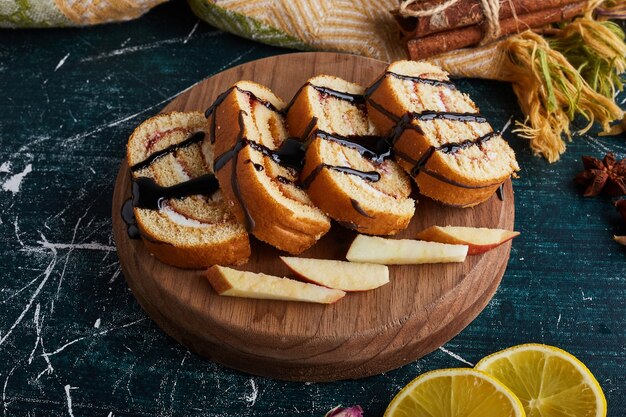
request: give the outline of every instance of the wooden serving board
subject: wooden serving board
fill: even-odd
[[[127,163],[123,162],[117,178],[113,200],[113,232],[124,276],[138,301],[156,323],[175,339],[197,353],[235,369],[272,378],[305,381],[328,381],[369,376],[400,367],[436,349],[456,335],[480,313],[494,294],[507,265],[511,246],[510,242],[482,255],[469,257],[464,263],[390,266],[390,283],[376,290],[359,293],[350,293],[336,304],[328,305],[222,297],[215,293],[201,271],[182,270],[161,263],[151,256],[141,241],[129,239],[120,214],[122,204],[130,195],[130,177]],[[268,58],[241,65],[204,80],[171,102],[162,111],[205,110],[219,94],[238,80],[250,79],[268,86],[287,101],[309,77],[319,74],[331,74],[365,85],[369,84],[384,70],[386,63],[352,55],[329,53],[296,53]],[[412,239],[418,231],[432,225],[454,225],[513,229],[514,203],[511,182],[507,180],[501,201],[495,194],[489,201],[471,209],[449,208],[420,196],[415,215],[408,228],[395,237]],[[318,258],[343,259],[355,233],[334,224],[331,231],[301,256]],[[288,277],[289,271],[278,259],[279,251],[252,238],[252,257],[242,269]]]

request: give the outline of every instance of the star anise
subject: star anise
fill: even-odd
[[[626,159],[617,161],[613,153],[608,153],[602,160],[589,156],[583,156],[582,160],[585,170],[581,172],[575,177],[574,181],[578,184],[586,187],[583,195],[587,197],[596,196],[602,193],[609,196],[618,196],[626,194]]]

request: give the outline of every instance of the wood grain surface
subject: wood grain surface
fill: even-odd
[[[212,290],[201,271],[186,271],[160,263],[147,252],[142,242],[129,239],[119,214],[122,204],[129,196],[130,175],[125,161],[119,171],[113,198],[113,223],[115,240],[125,278],[139,303],[165,331],[195,352],[238,370],[279,379],[310,381],[327,381],[368,376],[399,367],[434,350],[453,337],[475,318],[492,297],[505,270],[511,246],[510,242],[483,255],[470,257],[464,263],[390,267],[391,283],[373,291],[349,294],[339,302],[329,306],[279,301],[240,299],[219,296]],[[249,79],[267,85],[287,101],[309,77],[319,74],[332,74],[367,86],[385,69],[385,64],[375,60],[349,55],[330,53],[299,53],[268,58],[241,65],[202,81],[167,105],[163,110],[205,110],[219,94],[240,79]],[[408,229],[396,236],[410,239],[420,230],[432,225],[454,225],[513,229],[514,206],[511,182],[506,182],[503,202],[494,195],[488,202],[471,209],[448,208],[422,197]],[[332,230],[302,256],[331,259],[343,259],[355,233],[334,224]],[[242,269],[282,276],[290,274],[278,259],[279,251],[252,238],[252,257]]]

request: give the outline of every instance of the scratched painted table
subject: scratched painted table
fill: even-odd
[[[609,149],[626,158],[625,138],[578,137],[560,162],[552,165],[532,156],[522,139],[511,140],[523,168],[520,179],[515,180],[517,229],[523,233],[513,244],[510,263],[500,288],[484,312],[462,333],[439,350],[396,371],[361,380],[322,384],[285,383],[246,375],[224,368],[187,352],[152,323],[137,304],[122,278],[111,236],[110,200],[126,137],[136,125],[196,81],[241,62],[286,52],[223,33],[197,21],[182,2],[161,6],[139,21],[84,30],[0,31],[0,412],[7,416],[315,416],[338,404],[362,404],[368,416],[380,416],[396,391],[421,372],[437,368],[465,366],[498,349],[529,341],[554,344],[573,352],[591,368],[605,390],[609,403],[609,417],[626,415],[626,250],[610,239],[621,228],[618,215],[606,199],[583,199],[571,182],[583,154],[603,155]],[[497,128],[520,116],[509,85],[462,79],[459,87],[470,92]]]

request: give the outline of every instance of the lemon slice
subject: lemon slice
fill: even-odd
[[[494,378],[482,372],[471,369],[457,368],[459,369],[445,369],[428,372],[421,375],[412,381],[396,395],[386,410],[384,417],[525,417],[522,404],[509,389]]]
[[[497,352],[483,359],[476,365],[476,369],[489,373],[511,389],[521,400],[528,417],[606,417],[606,400],[599,384],[587,367],[572,355],[556,347],[538,344],[523,344]]]

